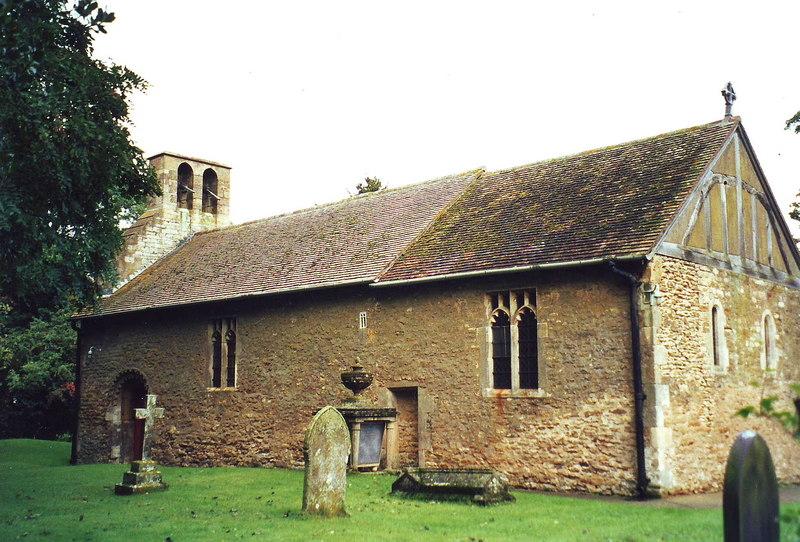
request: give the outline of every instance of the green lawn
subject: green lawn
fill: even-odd
[[[249,468],[161,468],[168,491],[124,498],[113,494],[113,485],[121,480],[127,466],[107,464],[68,466],[70,444],[46,441],[0,440],[0,540],[30,539],[110,541],[114,540],[171,541],[222,540],[440,541],[507,541],[520,540],[589,541],[722,540],[721,511],[660,508],[633,503],[568,498],[516,492],[517,502],[485,508],[474,505],[405,500],[388,495],[394,477],[366,474],[349,476],[347,503],[350,518],[330,519],[309,518],[301,515],[303,472]]]

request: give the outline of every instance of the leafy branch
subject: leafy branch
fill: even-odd
[[[757,406],[747,406],[737,411],[735,414],[745,419],[751,416],[770,418],[778,422],[784,429],[792,434],[795,438],[800,439],[800,419],[797,412],[797,406],[800,405],[800,384],[791,384],[790,389],[794,392],[795,396],[794,402],[795,406],[794,412],[786,410],[780,410],[775,404],[780,400],[776,395],[764,396],[764,391],[762,386],[762,396]],[[755,382],[750,384],[756,387],[760,387],[759,383]]]

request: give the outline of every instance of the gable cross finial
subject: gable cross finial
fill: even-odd
[[[726,87],[722,89],[721,93],[725,100],[726,107],[725,112],[725,121],[732,121],[732,106],[737,97],[733,88],[731,82],[728,82]]]

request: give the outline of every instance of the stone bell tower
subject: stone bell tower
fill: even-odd
[[[119,277],[118,287],[127,282],[174,248],[182,241],[194,233],[224,227],[230,225],[230,167],[211,161],[165,152],[149,158],[161,185],[162,195],[148,199],[148,209],[134,224],[123,233],[124,246],[117,260],[117,269]]]

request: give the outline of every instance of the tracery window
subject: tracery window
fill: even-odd
[[[236,319],[232,318],[214,319],[211,324],[211,388],[236,388]]]
[[[491,332],[491,365],[490,388],[497,390],[536,390],[540,388],[540,373],[538,339],[538,323],[536,313],[536,298],[534,290],[522,290],[490,293],[488,299],[491,312],[490,316]]]

